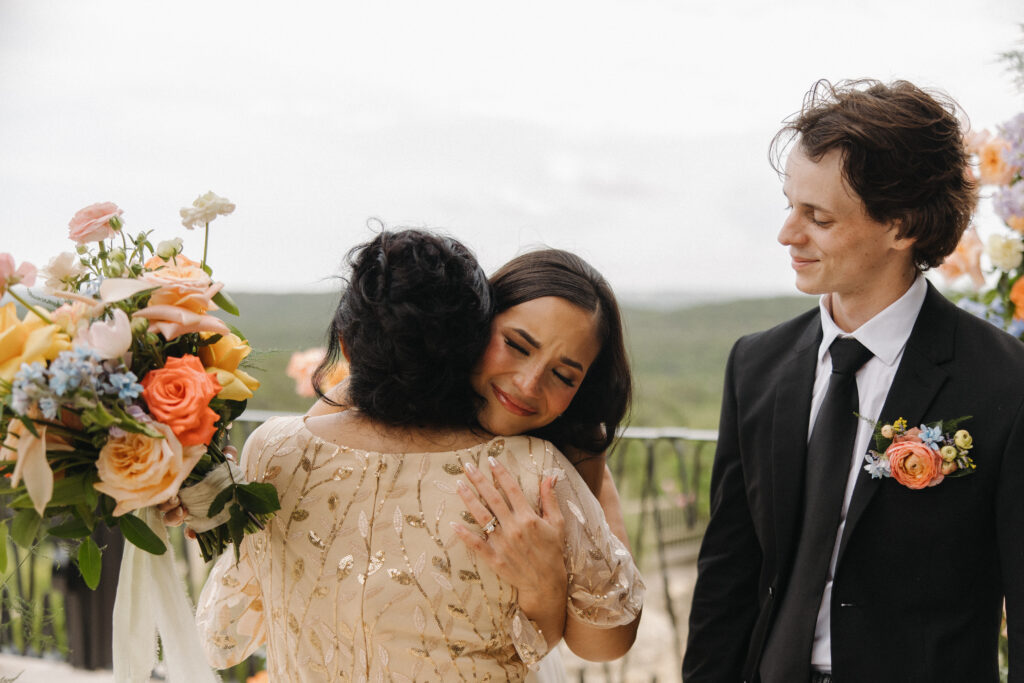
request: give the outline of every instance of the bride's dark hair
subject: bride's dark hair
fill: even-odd
[[[419,230],[385,231],[369,242],[356,247],[347,255],[350,273],[330,325],[327,355],[312,377],[314,389],[320,399],[337,406],[322,390],[322,382],[345,353],[351,362],[346,400],[365,414],[386,424],[400,426],[463,426],[475,424],[479,401],[470,386],[470,373],[488,343],[490,321],[493,314],[490,285],[471,251],[455,239]]]
[[[625,345],[620,311],[613,291],[603,276],[586,261],[573,253],[556,249],[543,249],[522,254],[502,266],[491,278],[496,314],[525,302],[544,297],[559,297],[584,310],[597,314],[597,333],[600,350],[568,408],[550,425],[534,431],[535,435],[550,441],[564,451],[569,447],[583,451],[585,455],[596,455],[607,450],[615,440],[618,427],[630,410],[632,388],[631,373]]]

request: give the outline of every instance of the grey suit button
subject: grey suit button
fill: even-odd
[[[769,586],[768,591],[768,596],[771,598],[775,597],[774,596],[774,588],[771,586]]]

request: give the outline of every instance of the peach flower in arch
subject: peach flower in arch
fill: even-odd
[[[1009,185],[1015,175],[1019,172],[1018,168],[1009,164],[1005,161],[1005,155],[1010,149],[1010,143],[1002,138],[993,137],[980,146],[978,153],[978,162],[979,178],[982,184],[993,185]]]
[[[939,266],[938,270],[947,280],[953,281],[964,275],[969,276],[975,287],[980,288],[986,283],[981,267],[980,258],[985,248],[975,229],[971,227],[966,230],[953,253],[947,257],[943,264]]]
[[[326,351],[322,346],[301,351],[297,351],[292,354],[286,369],[286,374],[295,381],[295,391],[297,395],[304,397],[313,397],[315,393],[312,384],[312,378],[316,369],[325,358]],[[348,364],[343,361],[336,364],[329,376],[324,380],[323,391],[338,384],[348,376],[349,372]]]

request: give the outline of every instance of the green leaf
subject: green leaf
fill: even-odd
[[[88,472],[77,475],[69,476],[54,482],[53,494],[46,508],[53,508],[83,504],[88,504],[91,500],[95,500],[95,496],[91,496],[92,485],[98,478],[95,472]],[[10,505],[14,508],[30,508],[34,505],[26,492],[12,501]]]
[[[11,537],[15,543],[24,548],[29,548],[34,545],[41,523],[41,518],[34,509],[25,509],[17,512],[12,519],[11,526]]]
[[[240,504],[249,511],[258,514],[267,514],[275,512],[281,508],[276,488],[271,484],[254,482],[237,487],[237,496]]]
[[[242,331],[230,323],[226,323],[230,331],[238,337],[243,341],[248,343],[247,337],[245,335]]]
[[[7,569],[7,549],[8,527],[6,521],[0,523],[0,574],[6,573]]]
[[[125,539],[145,551],[155,555],[160,555],[166,552],[166,546],[150,527],[144,521],[132,514],[129,513],[117,518],[118,522]]]
[[[33,420],[23,415],[16,415],[16,417],[34,437],[39,438],[41,437],[35,427]]]
[[[52,527],[47,530],[48,534],[57,538],[72,539],[84,538],[90,535],[91,529],[81,520],[76,517],[56,526]]]
[[[239,310],[236,303],[231,299],[232,298],[221,289],[213,298],[213,302],[219,306],[223,310],[232,315],[237,316],[239,315]]]
[[[238,504],[230,506],[230,517],[227,524],[229,533],[232,541],[237,549],[244,538],[246,524],[248,519],[244,509]]]
[[[95,590],[99,583],[102,568],[101,559],[102,555],[100,549],[91,537],[87,537],[79,546],[78,553],[78,564],[79,570],[86,584],[91,590]]]
[[[79,504],[72,508],[72,512],[74,516],[92,531],[95,527],[95,523],[96,519],[94,511],[96,507],[95,503],[91,506]]]
[[[119,427],[127,432],[143,434],[152,438],[163,438],[163,434],[140,422],[126,413],[120,405],[112,405],[113,414],[117,420]]]
[[[219,492],[209,506],[206,516],[212,518],[219,514],[224,508],[228,501],[232,499],[234,492],[234,486],[229,486],[220,492]]]

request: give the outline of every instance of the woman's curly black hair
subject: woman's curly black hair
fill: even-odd
[[[391,426],[472,426],[475,422],[480,400],[471,389],[470,373],[487,345],[493,308],[490,284],[471,251],[455,239],[436,234],[412,229],[391,232],[384,231],[371,241],[353,248],[346,257],[351,271],[330,325],[327,355],[314,374],[313,385],[318,398],[339,406],[322,392],[322,383],[345,352],[350,362],[347,401],[369,417]]]

